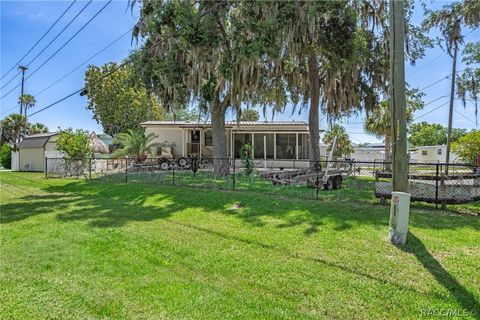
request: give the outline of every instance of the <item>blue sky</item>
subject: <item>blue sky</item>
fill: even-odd
[[[133,26],[138,16],[135,9],[133,13],[127,8],[128,0],[118,0],[113,2],[75,38],[49,62],[25,82],[25,92],[36,95],[37,104],[33,112],[82,87],[83,83],[83,75],[87,64],[100,65],[109,61],[121,61],[133,47],[130,33],[59,83],[40,94],[36,94],[41,91],[102,49]],[[70,1],[0,1],[1,16],[1,72],[2,76],[18,61],[43,34],[69,5]],[[76,95],[61,103],[32,117],[29,121],[45,123],[51,130],[70,127],[102,132],[101,126],[92,119],[92,113],[86,109],[86,98]],[[406,65],[406,80],[414,87],[422,88],[450,74],[452,60],[439,46],[428,50],[426,56],[414,66]],[[446,125],[448,120],[448,96],[450,88],[450,79],[445,79],[425,90],[424,102],[429,102],[445,95],[416,113],[414,119],[444,104],[442,107],[417,120],[439,123]],[[29,66],[31,72],[41,64],[92,17],[107,2],[95,0],[46,51]],[[87,2],[78,0],[67,13],[42,41],[22,62],[27,63],[74,17]],[[459,100],[455,100],[454,127],[471,129],[476,128],[473,103],[468,102],[466,110]],[[363,132],[362,123],[363,115],[344,119],[344,125],[355,143],[378,141],[375,137]],[[1,100],[1,118],[18,109],[17,100],[21,88],[17,89]],[[307,113],[291,115],[291,109],[277,116],[275,120],[306,120]],[[480,30],[467,30],[465,32],[467,42],[480,41]],[[21,81],[18,75],[11,83],[1,90],[1,97]],[[420,22],[424,14],[419,7],[415,12],[414,21]],[[2,86],[16,73],[16,69],[2,80]],[[437,1],[431,7],[438,7],[446,3]],[[322,128],[327,127],[324,119],[321,124]],[[460,61],[458,70],[465,68]]]

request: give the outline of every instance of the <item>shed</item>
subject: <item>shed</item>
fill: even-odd
[[[44,133],[27,136],[17,145],[18,151],[17,162],[18,160],[18,169],[21,171],[44,171],[45,161],[45,157],[53,158],[62,156],[55,149],[55,140],[57,135],[56,131],[51,133]]]

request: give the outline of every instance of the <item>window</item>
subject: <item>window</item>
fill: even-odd
[[[234,157],[236,158],[240,158],[240,149],[247,143],[252,144],[251,140],[252,134],[248,133],[234,133]]]
[[[308,159],[309,157],[309,134],[298,133],[298,153],[299,159]]]
[[[276,134],[276,158],[279,159],[295,159],[296,157],[296,134],[283,134],[278,133],[280,134]]]
[[[194,143],[200,143],[200,131],[196,130],[192,130],[191,133],[191,142]]]
[[[442,155],[442,149],[437,149],[437,153],[438,155]]]
[[[261,159],[267,158],[268,159],[273,159],[274,157],[274,134],[262,133],[255,133],[254,136],[254,158]],[[265,154],[265,150],[266,152],[266,157]],[[264,145],[264,141],[266,142]]]
[[[422,152],[422,156],[427,156],[428,155],[428,151],[427,150],[423,150]]]
[[[204,144],[206,146],[212,146],[212,131],[210,130],[208,130],[204,132],[204,138],[205,136],[204,141],[205,139]]]

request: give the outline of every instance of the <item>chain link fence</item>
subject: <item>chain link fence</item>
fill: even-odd
[[[46,158],[45,178],[66,177],[102,180],[116,182],[135,183],[147,183],[165,185],[240,191],[247,191],[305,199],[344,200],[367,202],[385,201],[391,197],[392,187],[391,163],[387,162],[367,162],[343,160],[311,162],[307,160],[280,159],[246,160],[226,158],[200,158],[184,157],[180,158],[149,158],[145,159],[125,158],[89,159],[79,160],[59,158]],[[480,199],[480,175],[472,165],[462,164],[451,164],[447,166],[441,163],[408,163],[409,190],[413,201],[422,201],[444,206],[450,203],[465,203]]]

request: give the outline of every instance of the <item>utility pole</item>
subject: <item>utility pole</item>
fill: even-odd
[[[392,138],[392,183],[393,191],[408,192],[408,163],[407,150],[406,127],[406,110],[405,87],[404,52],[405,27],[404,4],[404,0],[390,0],[390,24],[391,28],[390,33],[390,99]]]
[[[399,245],[404,245],[407,240],[409,219],[410,199],[411,195],[408,192],[408,164],[406,130],[406,112],[404,55],[405,27],[404,0],[390,0],[390,39],[389,43],[390,49],[390,99],[392,138],[392,195],[388,234],[388,239],[392,244]]]
[[[24,92],[24,76],[25,72],[28,68],[28,67],[20,65],[18,68],[19,69],[22,71],[21,89],[21,97],[23,96]],[[24,102],[20,101],[20,113],[22,116],[23,107],[23,103]]]
[[[458,43],[455,39],[454,43],[453,64],[452,69],[451,86],[450,99],[449,110],[449,114],[447,134],[446,157],[445,174],[448,174],[450,157],[450,149],[451,139],[453,111],[454,102],[455,82],[456,67],[457,59],[458,47]]]

